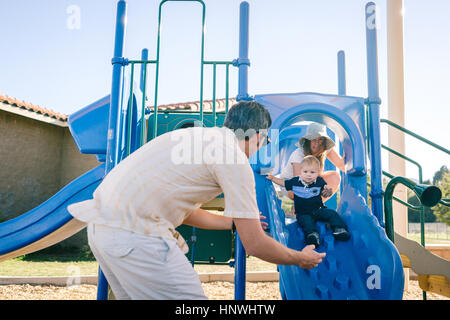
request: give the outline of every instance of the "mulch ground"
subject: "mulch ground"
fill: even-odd
[[[95,300],[97,287],[93,285],[58,286],[40,285],[4,285],[0,287],[0,300]],[[249,300],[277,300],[281,299],[278,282],[256,282],[254,283],[248,282],[246,288],[246,298]],[[202,284],[206,295],[212,300],[234,300],[234,284],[229,282],[211,282]],[[409,290],[404,293],[403,300],[422,300],[422,292],[416,281],[409,281]],[[427,300],[450,300],[450,299],[433,293],[428,293]]]

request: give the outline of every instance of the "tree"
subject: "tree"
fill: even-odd
[[[433,185],[434,185],[438,186],[439,184],[442,180],[445,174],[449,173],[449,169],[444,165],[436,172],[435,173],[433,177]]]
[[[444,172],[441,179],[437,182],[436,186],[440,188],[442,192],[442,198],[449,198],[450,196],[450,173],[447,168],[447,172]],[[441,204],[437,205],[439,206],[434,207],[434,212],[438,219],[440,221],[450,226],[450,207],[445,206]],[[444,165],[441,169],[445,167],[446,168]]]
[[[435,222],[437,218],[433,210],[429,207],[424,207],[424,222],[426,223],[431,222]],[[415,223],[419,223],[420,221],[420,211],[418,211],[408,208],[408,222]],[[421,206],[419,199],[413,194],[411,197],[408,197],[408,203],[415,206]]]

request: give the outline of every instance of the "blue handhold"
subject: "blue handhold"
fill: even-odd
[[[325,265],[329,272],[337,272],[337,262],[335,258],[331,256],[329,256],[325,258]]]
[[[349,288],[350,284],[350,280],[347,276],[343,275],[339,275],[335,278],[334,285],[338,290],[346,290]]]
[[[324,237],[324,236],[326,232],[326,228],[324,224],[323,223],[319,223],[321,224],[318,224],[318,228],[320,236],[323,237]]]
[[[329,299],[330,297],[329,291],[327,287],[323,285],[318,285],[315,290],[316,295],[321,299]]]
[[[359,241],[360,243],[360,236],[359,232],[355,231],[352,231],[352,235],[351,238],[352,244],[354,247],[358,247]]]
[[[318,281],[319,275],[317,268],[312,269],[306,270],[306,272],[310,278],[314,281]]]
[[[335,240],[333,236],[329,235],[328,235],[324,237],[324,245],[327,251],[328,252],[334,250],[335,246],[334,247],[334,242]]]
[[[366,234],[362,234],[361,236],[361,240],[360,245],[363,249],[368,248],[368,242],[369,242],[368,238]]]

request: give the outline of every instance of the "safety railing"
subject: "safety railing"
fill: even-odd
[[[416,133],[401,126],[387,119],[380,119],[380,123],[384,123],[395,128],[400,131],[428,145],[449,155],[450,155],[450,150],[447,149],[421,136]],[[411,163],[418,167],[418,178],[419,184],[423,184],[423,173],[422,166],[416,161],[412,159],[389,147],[382,145],[382,148]],[[405,205],[413,210],[420,211],[421,235],[421,244],[425,246],[424,216],[424,208],[419,206],[414,206],[399,199],[394,197],[394,200],[401,203]],[[446,206],[450,205],[448,199],[440,199],[439,204]],[[383,171],[383,175],[384,175],[392,179],[395,178],[387,172]]]
[[[390,240],[394,242],[394,227],[392,207],[392,199],[415,211],[418,211],[420,215],[420,233],[421,245],[425,247],[426,242],[425,235],[425,227],[424,210],[426,206],[431,207],[440,204],[449,207],[450,205],[449,199],[441,199],[442,193],[436,203],[427,202],[425,207],[423,202],[428,200],[422,198],[424,191],[420,188],[424,188],[423,181],[423,173],[422,166],[416,161],[404,155],[397,151],[382,144],[381,147],[391,153],[417,166],[418,170],[418,177],[419,185],[403,177],[395,177],[386,171],[382,171],[383,175],[384,175],[391,179],[384,192],[385,225],[386,232]],[[387,119],[380,119],[380,123],[385,123],[410,136],[428,145],[449,155],[450,155],[450,150],[447,149],[411,131]],[[414,206],[392,195],[397,184],[401,184],[414,191],[420,202],[420,206]],[[426,300],[427,296],[425,291],[423,291],[423,299]],[[427,188],[433,187],[440,191],[439,187],[429,186]],[[439,191],[434,190],[435,193]]]
[[[450,155],[450,150],[443,147],[419,135],[387,119],[380,119],[380,123],[385,123],[403,132],[437,149],[447,154],[448,155]]]
[[[217,125],[217,113],[225,114],[229,111],[230,95],[230,66],[238,66],[236,60],[230,61],[208,61],[204,60],[204,34],[205,12],[203,0],[168,0],[160,3],[158,31],[158,42],[156,56],[156,60],[148,60],[148,50],[143,48],[141,60],[125,60],[122,65],[130,67],[130,85],[127,89],[129,98],[126,112],[127,118],[125,124],[120,124],[125,126],[127,140],[125,143],[125,156],[127,156],[132,152],[131,148],[132,128],[137,124],[133,122],[133,95],[136,89],[134,85],[136,64],[141,66],[140,89],[142,93],[141,110],[141,117],[138,121],[140,126],[140,143],[139,147],[147,142],[147,124],[144,115],[149,114],[153,116],[153,131],[150,136],[150,140],[157,136],[158,118],[158,113],[174,113],[196,115],[202,126],[205,113],[212,114],[213,126]],[[161,16],[163,4],[170,1],[192,1],[201,3],[203,8],[202,29],[202,46],[200,90],[200,103],[199,110],[167,110],[161,111],[158,107],[159,69],[160,60],[159,57],[159,52],[161,37]],[[212,111],[205,112],[204,107],[204,93],[203,89],[204,69],[205,66],[212,66]],[[219,66],[225,66],[225,111],[217,112],[217,70]],[[147,90],[148,75],[147,68],[150,63],[156,66],[155,79],[154,107],[152,111],[146,106],[147,96],[146,88]]]
[[[386,187],[384,194],[385,229],[386,233],[391,241],[395,243],[394,221],[392,201],[394,198],[393,194],[395,187],[399,184],[406,186],[409,189],[413,191],[419,200],[422,208],[413,206],[400,200],[400,202],[411,208],[421,210],[421,222],[423,221],[423,207],[433,207],[440,202],[442,195],[441,190],[435,186],[429,185],[418,184],[406,178],[397,176],[392,178]],[[421,238],[424,244],[424,230],[422,222],[421,225]],[[427,296],[425,291],[423,291],[423,300],[426,300]]]

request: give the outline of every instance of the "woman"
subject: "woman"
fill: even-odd
[[[300,139],[298,144],[296,144],[299,148],[294,151],[289,158],[287,165],[281,170],[280,178],[287,179],[300,175],[300,163],[305,156],[312,155],[319,159],[321,164],[320,175],[332,189],[332,196],[337,190],[340,183],[340,174],[336,171],[323,171],[324,167],[325,159],[327,159],[341,171],[345,172],[345,163],[344,158],[340,157],[334,148],[335,144],[333,140],[329,138],[326,132],[326,127],[317,123],[311,123],[307,128],[305,136]]]

